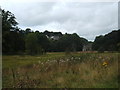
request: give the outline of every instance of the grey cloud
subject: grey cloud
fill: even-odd
[[[118,18],[118,14],[117,9],[118,8],[117,3],[109,2],[87,2],[88,3],[73,2],[67,3],[69,2],[42,2],[36,3],[21,3],[20,4],[12,3],[7,6],[5,6],[5,10],[6,8],[8,9],[15,14],[19,23],[19,26],[24,27],[28,27],[42,31],[46,29],[56,31],[60,31],[64,33],[66,32],[71,33],[77,33],[81,36],[83,36],[89,40],[91,40],[95,39],[95,36],[98,35],[107,33],[113,30],[113,29],[117,29]]]

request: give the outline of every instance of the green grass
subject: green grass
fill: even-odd
[[[118,86],[118,61],[118,57],[120,54],[118,53],[110,53],[106,52],[108,53],[73,53],[69,55],[65,55],[65,53],[48,53],[44,55],[40,56],[21,56],[17,55],[9,56],[3,56],[3,88],[8,88],[12,87],[21,88],[117,88]],[[107,67],[105,67],[101,64],[105,61],[109,62]]]
[[[19,55],[5,56],[2,57],[3,63],[3,68],[14,68],[18,67],[32,64],[37,63],[39,62],[37,61],[39,61],[43,62],[47,60],[51,60],[57,58],[65,56],[63,53],[51,53],[53,54],[49,53],[44,55],[39,56],[35,56],[23,55]]]

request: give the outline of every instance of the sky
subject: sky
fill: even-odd
[[[94,2],[96,1],[88,2],[74,2],[54,1],[50,2],[46,1],[46,2],[31,0],[26,2],[22,0],[18,2],[18,0],[1,0],[0,4],[1,8],[7,10],[11,12],[15,15],[16,19],[16,20],[19,24],[19,28],[23,29],[30,28],[34,31],[38,30],[41,32],[45,31],[45,30],[57,32],[68,33],[73,34],[71,33],[76,33],[81,37],[83,37],[90,41],[92,41],[94,40],[96,36],[103,35],[104,35],[112,31],[113,30],[117,30],[118,28],[118,2]]]

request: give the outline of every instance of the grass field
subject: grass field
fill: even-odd
[[[12,87],[19,88],[117,88],[118,86],[118,61],[120,54],[118,53],[73,53],[69,55],[65,55],[65,53],[47,53],[46,55],[38,56],[19,55],[5,56],[2,57],[3,65],[3,74],[2,79],[3,77],[2,85],[3,83],[3,88],[14,88]],[[102,64],[105,62],[107,62],[106,66]]]

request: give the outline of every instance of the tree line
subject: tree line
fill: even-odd
[[[15,15],[8,11],[2,10],[2,53],[5,54],[19,54],[24,53],[32,55],[37,54],[43,54],[47,52],[56,52],[73,51],[82,51],[82,48],[84,44],[87,44],[88,40],[85,39],[80,37],[75,33],[71,34],[63,34],[60,32],[51,32],[47,31],[41,32],[37,31],[33,31],[29,28],[28,28],[25,30],[23,30],[17,27],[18,23],[16,20]]]
[[[60,32],[51,32],[47,31],[47,30],[43,32],[37,31],[33,31],[29,28],[28,28],[25,30],[20,29],[17,25],[18,25],[18,21],[17,23],[15,16],[12,13],[8,11],[2,10],[2,46],[2,53],[5,54],[31,54],[29,55],[43,54],[47,52],[65,52],[63,51],[69,52],[82,51],[83,47],[88,44],[89,44],[89,41],[87,39],[80,37],[75,33],[71,34],[66,34],[68,33],[63,34]],[[97,36],[94,42],[92,42],[92,48],[93,50],[102,51],[106,51],[104,50],[111,51],[116,51],[120,50],[120,40],[118,36],[120,35],[120,30],[116,30],[104,36]]]
[[[118,30],[114,30],[111,32],[107,34],[103,35],[97,36],[94,41],[92,47],[92,49],[98,51],[103,51],[101,52],[106,51],[120,51],[120,29]]]

